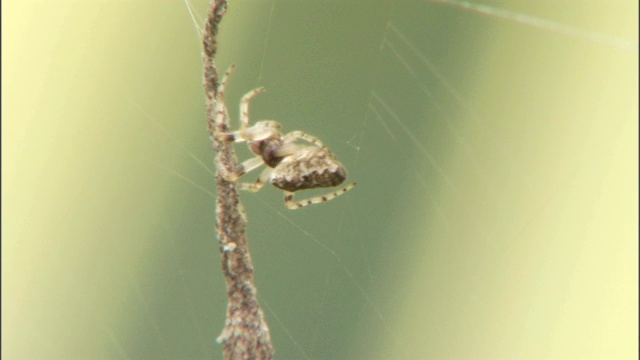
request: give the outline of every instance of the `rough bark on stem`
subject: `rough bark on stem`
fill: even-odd
[[[223,273],[226,280],[228,301],[227,314],[224,328],[217,341],[223,344],[223,354],[225,359],[273,359],[274,350],[263,311],[258,302],[256,288],[254,284],[254,269],[249,250],[246,234],[246,216],[240,203],[238,191],[235,183],[226,181],[218,172],[216,177],[217,185],[217,233]],[[213,61],[217,50],[217,38],[220,22],[227,8],[227,0],[211,0],[210,6],[203,36],[204,85],[207,104],[207,115],[208,127],[214,149],[217,153],[216,163],[217,167],[223,166],[227,169],[235,169],[237,161],[232,143],[215,140],[214,133],[229,131],[229,120],[225,105],[219,90],[220,78]]]

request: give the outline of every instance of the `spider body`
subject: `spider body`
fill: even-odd
[[[309,205],[329,201],[355,187],[355,182],[338,191],[300,201],[293,201],[293,194],[297,191],[317,188],[334,187],[343,183],[347,176],[346,168],[339,162],[334,154],[317,138],[301,131],[293,131],[283,135],[280,131],[281,126],[278,122],[269,120],[256,122],[253,126],[250,126],[248,110],[250,100],[256,95],[262,92],[264,88],[258,88],[244,95],[240,103],[241,126],[239,131],[215,134],[216,139],[228,142],[247,142],[249,149],[257,156],[243,162],[235,169],[231,170],[218,166],[219,171],[226,180],[236,182],[241,176],[263,164],[267,166],[255,183],[239,183],[239,189],[257,192],[268,182],[285,192],[285,205],[292,210]],[[227,79],[233,67],[225,75],[218,90],[218,103],[224,107],[223,96]],[[309,145],[298,144],[298,140],[306,141]],[[218,113],[226,115],[226,108]]]

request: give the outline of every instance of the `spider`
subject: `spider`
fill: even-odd
[[[262,172],[255,183],[239,183],[239,189],[254,192],[260,191],[267,182],[284,191],[284,198],[285,206],[290,209],[297,209],[310,205],[329,201],[345,193],[355,187],[357,183],[351,183],[340,190],[298,201],[294,201],[294,192],[301,190],[338,186],[343,183],[347,176],[346,169],[337,159],[333,152],[317,138],[301,131],[292,131],[283,135],[280,131],[281,127],[280,123],[270,120],[256,122],[252,127],[250,123],[248,110],[251,99],[265,90],[261,87],[249,92],[242,97],[240,104],[240,130],[226,133],[219,133],[215,135],[215,139],[227,142],[247,142],[249,148],[256,156],[243,162],[233,170],[229,170],[219,165],[218,169],[226,181],[236,182],[242,176],[264,164],[268,165]],[[223,97],[228,77],[234,69],[233,64],[225,74],[218,89],[219,96],[218,101],[224,107]],[[311,145],[303,145],[295,142],[299,140],[305,141]]]

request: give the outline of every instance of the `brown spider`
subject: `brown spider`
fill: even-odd
[[[243,162],[234,170],[230,171],[222,166],[218,166],[218,170],[227,181],[235,182],[243,175],[257,168],[263,164],[267,165],[255,183],[239,183],[239,189],[248,191],[257,192],[268,182],[285,192],[285,205],[290,209],[297,209],[313,204],[329,201],[341,195],[355,187],[357,183],[352,183],[340,190],[298,201],[293,201],[294,193],[299,190],[338,186],[343,183],[347,176],[344,166],[337,161],[336,157],[318,138],[300,131],[293,131],[283,135],[279,131],[281,125],[275,121],[260,121],[250,126],[248,110],[250,100],[256,95],[264,91],[262,87],[251,91],[242,97],[240,105],[240,131],[215,134],[216,139],[228,142],[247,142],[250,150],[257,156]],[[224,76],[218,89],[219,96],[218,100],[224,108],[223,98],[227,80],[234,68],[233,64]],[[311,144],[307,146],[296,143],[297,140],[303,140]]]

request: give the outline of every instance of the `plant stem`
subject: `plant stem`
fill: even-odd
[[[254,283],[254,269],[250,254],[246,232],[246,215],[241,205],[236,184],[225,180],[218,171],[216,178],[217,184],[217,233],[223,273],[226,280],[228,301],[227,314],[224,328],[217,341],[223,344],[223,354],[225,359],[273,359],[274,350],[263,311],[258,302],[257,289]],[[217,153],[216,164],[217,168],[235,169],[237,161],[232,143],[216,140],[213,134],[229,131],[229,118],[220,88],[220,78],[213,61],[217,50],[217,37],[220,23],[227,7],[227,0],[212,0],[210,6],[203,37],[204,85],[207,104],[207,122],[214,149]]]

